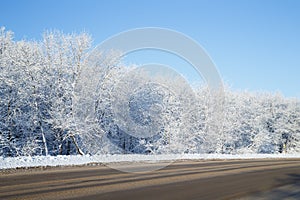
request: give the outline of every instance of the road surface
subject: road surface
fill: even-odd
[[[248,160],[206,161],[202,160],[196,161],[179,161],[167,167],[160,170],[146,173],[127,173],[118,171],[101,165],[93,166],[64,167],[24,169],[6,171],[0,171],[0,199],[56,199],[108,199],[112,200],[117,199],[170,199],[174,200],[179,199],[255,199],[262,198],[276,199],[276,197],[294,199],[300,199],[300,183],[300,159],[282,159],[278,160],[264,159],[259,160]],[[276,196],[272,195],[272,191],[277,191]],[[119,165],[126,165],[126,163],[122,163]]]

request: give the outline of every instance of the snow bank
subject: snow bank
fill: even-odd
[[[23,157],[8,157],[6,158],[0,157],[0,169],[4,169],[24,167],[54,166],[62,166],[79,165],[83,165],[91,163],[101,163],[126,162],[132,162],[151,161],[149,162],[158,161],[164,161],[187,160],[217,160],[240,159],[267,159],[290,158],[300,158],[300,154],[243,154],[239,155],[219,154],[185,154],[177,155],[179,154],[159,155],[141,155],[133,154],[125,155],[121,154],[115,155],[111,155],[94,155],[93,156],[87,155],[82,156],[78,155],[70,156],[45,156]]]

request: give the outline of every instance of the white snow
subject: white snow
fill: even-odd
[[[115,154],[113,155],[107,154],[105,155],[94,155],[92,156],[88,155],[80,156],[82,155],[66,156],[52,156],[16,157],[8,157],[6,158],[0,157],[0,169],[5,169],[25,167],[55,166],[85,165],[91,163],[101,163],[128,162],[139,162],[144,161],[148,162],[161,161],[189,160],[218,160],[241,159],[268,159],[291,158],[300,158],[300,154],[242,154],[238,155],[220,154],[184,154],[152,155],[122,154]]]

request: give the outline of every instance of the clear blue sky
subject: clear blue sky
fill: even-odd
[[[40,39],[44,30],[58,29],[68,33],[86,31],[93,36],[95,45],[110,36],[129,29],[143,27],[161,27],[173,29],[188,35],[194,39],[205,48],[216,64],[223,79],[235,89],[240,89],[272,91],[281,91],[284,95],[300,97],[300,0],[221,0],[217,1],[201,0],[190,1],[186,0],[103,0],[25,0],[21,1],[9,0],[0,0],[0,26],[4,26],[15,33],[15,39]]]

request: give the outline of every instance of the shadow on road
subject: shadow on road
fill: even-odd
[[[289,183],[294,184],[298,186],[299,186],[300,189],[300,174],[289,174],[289,178],[291,182]]]
[[[293,200],[299,200],[300,198],[300,174],[287,174],[287,177],[283,179],[279,179],[277,180],[280,186],[270,191],[258,193],[250,197],[242,198],[240,199],[245,200],[264,200],[269,200],[267,199],[278,200],[286,199]]]

